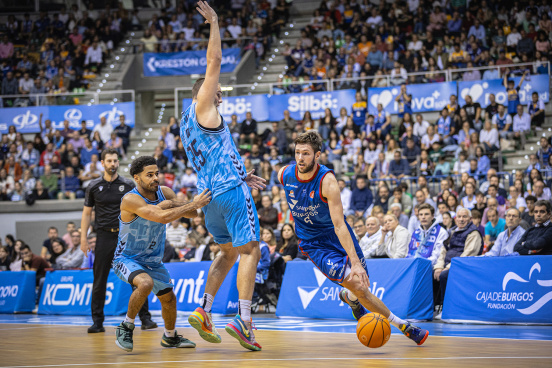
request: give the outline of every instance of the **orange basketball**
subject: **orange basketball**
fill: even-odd
[[[378,348],[386,344],[390,337],[391,333],[390,325],[388,319],[382,315],[377,313],[367,313],[358,321],[357,328],[357,337],[362,344],[370,348]]]

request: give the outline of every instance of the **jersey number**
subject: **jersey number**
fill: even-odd
[[[156,243],[156,241],[151,241],[153,242],[149,245],[148,249],[151,250],[155,247]]]
[[[201,168],[205,165],[206,161],[201,150],[196,149],[195,144],[196,146],[197,141],[195,138],[187,148],[187,150],[190,154],[192,156],[192,160],[191,160],[197,172],[199,172]],[[200,160],[196,163],[196,159]]]

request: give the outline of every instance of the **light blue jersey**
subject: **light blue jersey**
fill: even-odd
[[[114,258],[114,263],[120,258],[130,259],[142,264],[149,265],[161,264],[164,253],[166,234],[166,225],[161,223],[147,220],[138,216],[129,222],[122,221],[119,215],[119,230],[118,243]],[[143,198],[147,204],[155,205],[165,200],[161,187],[160,185],[157,194],[157,201],[151,201],[141,195],[136,187],[125,195],[136,194]]]
[[[235,145],[230,132],[223,119],[219,128],[208,129],[199,125],[196,115],[196,103],[193,103],[185,112],[180,124],[180,136],[188,158],[193,165],[197,173],[198,179],[197,187],[199,193],[208,188],[214,198],[242,184],[247,176],[244,164]]]

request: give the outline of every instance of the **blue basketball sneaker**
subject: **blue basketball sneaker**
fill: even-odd
[[[354,301],[351,301],[348,296],[348,290],[343,288],[339,294],[339,297],[343,303],[347,304],[351,307],[352,311],[352,313],[355,319],[358,320],[367,313],[367,310],[362,306],[358,300]]]
[[[224,328],[228,333],[239,341],[240,345],[247,349],[254,351],[259,351],[263,348],[256,342],[252,329],[255,329],[251,321],[249,324],[250,328],[247,328],[247,324],[243,321],[239,314]]]
[[[400,329],[403,334],[410,339],[414,341],[418,345],[422,345],[428,337],[429,333],[427,330],[421,328],[414,325],[409,322],[406,323],[408,324],[404,324],[400,325]]]

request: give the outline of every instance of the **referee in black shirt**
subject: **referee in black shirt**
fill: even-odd
[[[92,181],[87,188],[81,223],[81,250],[86,254],[88,250],[87,234],[91,221],[92,208],[95,207],[96,232],[97,236],[93,269],[94,278],[91,302],[93,325],[88,328],[88,333],[106,332],[103,326],[107,281],[116,248],[118,241],[120,205],[122,197],[134,188],[134,183],[130,180],[120,177],[117,173],[119,166],[119,159],[118,152],[111,147],[103,151],[101,155],[101,162],[104,168],[103,176]],[[139,313],[143,330],[157,327],[156,323],[151,320],[151,315],[148,310],[148,303],[147,298]]]

